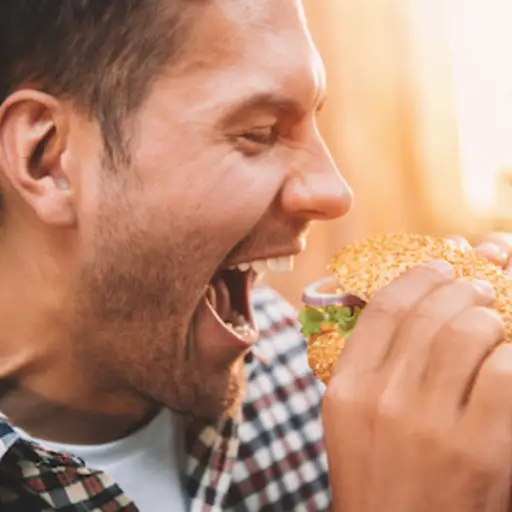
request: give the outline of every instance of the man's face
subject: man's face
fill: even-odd
[[[324,70],[307,33],[298,0],[241,1],[219,0],[201,10],[189,48],[181,62],[155,83],[148,98],[127,125],[131,161],[128,169],[101,169],[101,144],[97,130],[76,129],[80,136],[76,165],[81,166],[80,203],[80,260],[74,282],[73,345],[79,349],[82,365],[104,385],[132,390],[175,409],[206,417],[216,417],[238,404],[243,390],[243,358],[257,338],[248,301],[255,273],[244,264],[240,270],[229,270],[235,265],[273,258],[286,258],[268,263],[270,267],[290,265],[288,257],[301,252],[309,220],[330,219],[346,213],[351,203],[350,191],[335,168],[316,127],[315,116],[324,96]]]

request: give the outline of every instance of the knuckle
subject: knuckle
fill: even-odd
[[[451,281],[453,279],[446,274],[438,270],[433,266],[422,264],[417,266],[413,267],[404,274],[404,278],[407,279],[428,283],[434,286],[440,285]]]
[[[362,316],[362,321],[383,321],[387,318],[396,319],[405,315],[416,303],[424,294],[429,292],[430,290],[453,280],[446,274],[426,265],[419,265],[409,269],[379,291],[364,310]]]
[[[369,408],[368,398],[353,379],[338,375],[332,379],[325,393],[323,401],[323,413],[328,415],[331,411],[335,411],[336,417],[349,415],[353,416],[365,411]]]
[[[438,288],[432,293],[425,297],[424,299],[415,310],[415,319],[423,321],[431,321],[435,318],[447,317],[447,312],[453,311],[455,313],[462,308],[475,303],[478,292],[476,288],[468,281],[456,280]]]
[[[456,293],[466,296],[473,297],[478,295],[479,289],[472,280],[464,279],[458,279],[451,285],[454,289]]]
[[[404,417],[404,409],[402,401],[396,393],[384,392],[379,398],[376,407],[376,418],[378,422],[383,425],[395,425],[403,420],[406,421]]]
[[[406,331],[409,336],[412,337],[420,333],[424,332],[425,327],[432,323],[436,318],[435,314],[430,308],[419,307],[414,311],[409,320],[406,327],[407,327]]]
[[[466,340],[476,342],[480,341],[486,344],[497,343],[505,337],[505,327],[503,321],[497,312],[488,308],[480,307],[474,307],[466,310],[446,324],[440,333],[441,337],[448,340],[464,338]]]
[[[501,381],[506,388],[512,385],[512,345],[508,344],[502,344],[497,347],[488,358],[482,367],[481,374],[486,374],[496,380]]]
[[[486,305],[491,303],[493,299],[493,291],[492,286],[483,281],[463,279],[459,279],[447,286],[446,298],[450,300],[450,304],[462,304],[477,305],[482,304]]]
[[[406,305],[398,298],[392,301],[381,296],[377,296],[363,311],[360,319],[366,322],[381,321],[398,316],[405,310],[407,309]]]

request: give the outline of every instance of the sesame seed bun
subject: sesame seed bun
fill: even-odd
[[[445,260],[452,264],[457,278],[479,279],[488,281],[495,289],[496,297],[493,307],[503,318],[506,329],[507,342],[512,340],[512,279],[500,268],[472,250],[463,250],[450,241],[441,238],[416,234],[396,233],[368,237],[344,248],[337,254],[328,268],[339,278],[341,293],[354,295],[368,303],[378,291],[412,267],[435,260]],[[330,379],[333,367],[347,341],[345,334],[331,324],[322,327],[322,332],[312,335],[308,342],[308,362],[315,375],[326,384]]]

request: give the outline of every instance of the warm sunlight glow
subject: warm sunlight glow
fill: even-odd
[[[454,77],[455,98],[459,130],[460,156],[466,195],[470,206],[476,214],[487,216],[498,214],[502,207],[499,202],[512,204],[512,195],[498,194],[500,175],[512,166],[512,0],[450,0],[451,18],[451,28],[450,39],[454,64]]]

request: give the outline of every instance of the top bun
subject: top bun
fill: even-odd
[[[512,279],[498,266],[492,263],[472,250],[463,250],[454,243],[444,238],[404,233],[394,233],[374,236],[361,240],[342,249],[335,257],[329,268],[339,279],[342,292],[356,296],[367,302],[381,289],[407,270],[415,266],[435,260],[445,260],[452,264],[456,277],[463,278],[486,280],[494,287],[496,298],[493,307],[503,318],[507,332],[507,341],[512,341]]]

